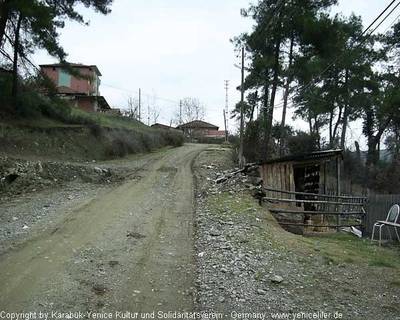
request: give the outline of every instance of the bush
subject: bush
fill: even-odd
[[[169,131],[165,131],[165,134],[163,131],[162,135],[164,138],[167,146],[168,145],[174,147],[178,147],[183,145],[184,140],[184,136],[182,133],[178,132]]]
[[[91,133],[95,138],[100,139],[104,136],[103,129],[101,126],[96,123],[92,123],[94,124],[89,124],[88,126]]]

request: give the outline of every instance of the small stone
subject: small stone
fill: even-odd
[[[74,198],[74,196],[70,195],[68,196],[68,200],[73,200]]]
[[[221,231],[215,229],[211,229],[213,230],[210,230],[210,235],[213,236],[219,236],[221,235]]]
[[[39,161],[40,162],[36,162],[34,165],[35,170],[38,172],[43,172],[43,168],[41,162]]]
[[[266,291],[261,289],[257,289],[257,294],[262,295],[266,295],[267,292]]]
[[[94,171],[98,173],[102,173],[103,172],[101,168],[97,167],[94,167]]]
[[[278,275],[275,275],[270,278],[270,279],[272,283],[279,283],[283,282],[284,279],[282,279],[284,278]]]
[[[221,304],[222,303],[225,301],[225,298],[221,296],[218,298],[218,300]]]

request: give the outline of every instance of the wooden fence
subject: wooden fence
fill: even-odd
[[[290,204],[294,205],[299,204],[312,203],[316,205],[318,209],[317,211],[311,211],[269,208],[273,212],[279,212],[296,215],[305,214],[321,214],[325,216],[337,216],[336,223],[332,224],[314,225],[315,227],[322,226],[334,227],[338,228],[352,225],[360,228],[363,232],[363,237],[371,238],[373,225],[379,220],[385,220],[389,210],[393,204],[400,204],[400,195],[369,195],[365,197],[355,197],[348,194],[343,194],[339,197],[335,195],[333,191],[326,194],[311,194],[307,193],[291,192],[275,189],[268,188],[265,190],[275,192],[275,197],[264,197],[262,202]],[[348,224],[342,222],[342,217],[350,216],[361,222]],[[299,195],[314,196],[314,200],[307,200],[293,199],[293,195]],[[389,235],[385,226],[382,230],[382,239],[389,239]],[[299,223],[291,223],[283,222],[282,225],[287,225],[310,226],[310,225]],[[397,222],[400,223],[400,216]],[[268,204],[266,206],[268,210]]]
[[[364,231],[363,236],[371,238],[372,233],[372,229],[375,222],[379,220],[385,220],[389,210],[393,204],[400,204],[400,195],[369,195],[367,198],[367,204],[365,208],[366,212],[364,223]],[[389,235],[385,226],[382,230],[382,238],[389,239]],[[393,236],[393,231],[391,235]]]
[[[349,226],[361,227],[365,224],[361,223],[365,220],[365,212],[364,208],[365,198],[346,195],[342,195],[338,196],[334,195],[309,193],[288,191],[270,188],[264,188],[264,190],[275,193],[276,197],[264,197],[262,202],[279,203],[284,203],[295,206],[302,205],[312,207],[312,210],[297,210],[278,208],[266,205],[267,209],[272,212],[294,215],[321,215],[326,218],[328,216],[335,216],[335,222],[330,221],[319,224],[315,224],[311,225],[307,223],[302,223],[298,221],[294,222],[278,222],[282,225],[298,226],[321,227],[326,227],[337,228],[339,232],[341,227],[351,227]],[[343,222],[344,217],[350,218]],[[293,199],[293,195],[297,197],[297,199]]]

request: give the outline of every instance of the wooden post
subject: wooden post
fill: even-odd
[[[337,196],[340,197],[341,193],[340,182],[340,164],[339,157],[336,158],[337,177]],[[337,232],[340,232],[341,218],[342,217],[338,214],[337,217],[337,223],[338,227],[337,228]],[[341,206],[338,204],[337,206],[337,210],[339,212],[337,213],[341,212]],[[339,204],[341,201],[341,199],[340,198],[336,198]]]
[[[327,163],[325,160],[323,167],[323,178],[324,190],[323,188],[324,195],[327,195],[327,188],[326,184],[327,180],[326,176],[327,174]],[[324,206],[323,205],[324,211],[328,211],[329,208],[325,205]],[[324,197],[323,200],[328,200],[328,198]]]

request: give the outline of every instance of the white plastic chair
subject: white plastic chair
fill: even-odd
[[[374,240],[375,228],[378,227],[379,229],[379,245],[381,245],[382,235],[382,228],[383,226],[387,226],[389,235],[392,240],[392,237],[390,231],[390,226],[391,228],[392,226],[395,231],[398,240],[400,243],[400,238],[397,229],[400,225],[396,223],[399,216],[400,210],[400,208],[398,204],[394,204],[389,210],[385,221],[378,221],[374,224],[372,232],[371,242],[375,241]]]

